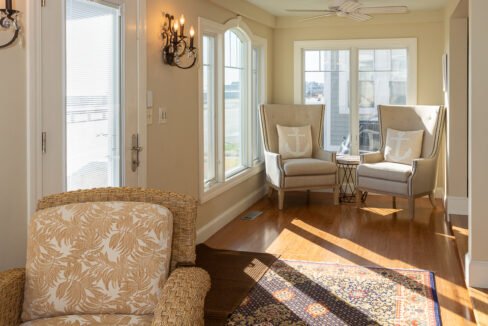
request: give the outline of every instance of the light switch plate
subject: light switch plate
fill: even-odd
[[[152,125],[153,123],[153,110],[154,109],[150,108],[149,109],[148,108],[146,112],[147,114],[147,125]]]
[[[152,91],[148,90],[147,93],[147,108],[152,108],[153,106],[153,95]]]

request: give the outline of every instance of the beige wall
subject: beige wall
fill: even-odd
[[[2,151],[0,166],[0,270],[13,267],[21,267],[25,265],[26,239],[27,202],[26,179],[26,103],[25,97],[26,91],[26,79],[25,75],[26,69],[26,54],[25,47],[18,42],[14,45],[5,49],[0,49],[0,111],[2,115],[0,119],[0,147]],[[16,1],[15,7],[25,13],[25,5],[23,1]],[[0,32],[0,42],[4,42],[8,38],[6,32]],[[0,7],[4,7],[1,2]]]
[[[488,64],[486,60],[488,56],[488,42],[486,42],[486,32],[488,28],[488,21],[485,16],[488,11],[488,0],[471,0],[469,11],[470,67],[469,71],[470,77],[469,132],[469,229],[469,250],[470,260],[467,273],[469,285],[488,288],[488,243],[487,239],[488,229],[488,220],[486,212],[486,192],[488,181],[487,165],[488,157],[488,147],[486,143],[486,123],[488,119],[488,111],[486,107],[486,97],[488,81]]]
[[[163,1],[147,0],[147,31],[148,41],[147,58],[148,74],[147,78],[149,90],[153,92],[154,112],[157,116],[158,107],[163,107],[167,109],[168,122],[164,124],[157,124],[156,118],[153,125],[148,126],[148,186],[157,188],[185,193],[198,198],[199,178],[198,117],[199,113],[198,84],[198,69],[183,70],[162,64],[161,55],[161,41],[159,32],[163,22],[160,11],[167,11],[179,16],[183,12],[189,23],[197,27],[199,16],[219,23],[223,23],[232,18],[236,18],[235,14],[207,0],[189,0],[185,1],[175,0]],[[203,226],[240,200],[260,188],[263,184],[262,175],[257,175],[200,207],[197,222],[197,227]],[[245,18],[245,22],[249,25],[254,34],[268,40],[268,62],[272,62],[273,50],[273,30],[266,26]],[[272,68],[270,64],[267,71],[268,77],[268,97],[272,98]]]
[[[450,213],[467,215],[468,179],[468,59],[468,23],[467,19],[468,13],[468,0],[450,0],[445,11],[445,52],[448,53],[449,63],[449,91],[446,95],[446,104],[448,108],[447,153],[447,190],[448,199],[447,206]]]
[[[294,97],[294,41],[303,40],[329,40],[352,39],[397,38],[417,38],[418,42],[418,104],[444,104],[444,97],[442,87],[442,55],[444,51],[444,17],[443,12],[423,12],[401,15],[379,16],[369,22],[359,23],[344,19],[332,18],[325,20],[317,20],[310,22],[301,22],[295,18],[278,18],[277,24],[278,28],[275,32],[274,83],[274,102],[279,103],[293,103]],[[444,188],[444,174],[440,172],[438,180],[438,188]],[[444,152],[442,150],[440,160],[441,171],[444,171]]]

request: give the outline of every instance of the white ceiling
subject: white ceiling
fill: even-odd
[[[249,2],[267,11],[276,16],[294,16],[303,15],[305,14],[287,12],[286,9],[326,9],[335,2],[332,0],[246,0]],[[410,11],[433,10],[437,10],[445,7],[449,0],[359,0],[360,3],[367,7],[386,6],[408,6]]]

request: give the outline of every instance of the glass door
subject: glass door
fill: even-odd
[[[144,140],[138,136],[146,122],[140,120],[139,108],[144,112],[140,99],[145,97],[145,89],[139,84],[141,71],[138,34],[138,20],[139,0],[67,0],[48,2],[42,9],[42,82],[43,86],[42,107],[43,152],[42,161],[42,195],[66,191],[104,187],[133,186],[141,185],[139,171],[133,161],[139,157],[141,144],[137,139]]]

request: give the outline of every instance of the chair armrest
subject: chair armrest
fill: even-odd
[[[25,269],[13,269],[1,272],[0,273],[0,325],[12,326],[20,324],[20,317],[22,310],[22,306],[24,293],[25,277]]]
[[[167,325],[181,325],[185,326],[198,325],[204,325],[204,303],[206,295],[210,287],[210,278],[207,272],[200,268],[190,267],[185,268],[178,268],[172,273],[163,286],[161,297],[155,311],[154,318],[152,325],[158,326]]]
[[[272,183],[275,186],[281,188],[284,176],[284,172],[282,166],[282,160],[281,155],[276,153],[265,151],[265,160],[266,174],[268,181]]]
[[[384,157],[383,153],[379,152],[374,152],[370,153],[360,154],[360,163],[363,164],[374,163],[378,163],[384,161]]]
[[[333,152],[325,150],[321,148],[319,148],[319,150],[315,153],[314,158],[326,161],[329,161],[333,163],[336,163],[336,152]]]
[[[412,188],[412,194],[414,195],[433,191],[435,189],[437,176],[437,158],[429,158],[415,159],[412,164],[412,178],[411,182]]]

